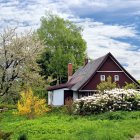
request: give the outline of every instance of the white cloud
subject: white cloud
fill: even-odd
[[[77,0],[73,1],[61,0],[62,2],[67,3],[68,7],[71,9],[75,9],[77,11],[81,9],[84,9],[82,10],[86,9],[85,13],[86,12],[91,11],[95,12],[93,11],[114,11],[122,9],[130,9],[134,8],[132,9],[136,10],[136,8],[140,8],[140,1],[138,0],[123,0],[125,1],[119,0],[110,0],[112,1],[108,0]]]
[[[26,0],[24,1],[12,0],[7,3],[0,3],[0,25],[1,29],[8,25],[13,26],[19,26],[18,30],[21,31],[32,28],[35,29],[39,27],[40,21],[40,17],[44,15],[46,11],[53,11],[53,13],[57,14],[62,17],[67,18],[75,23],[84,27],[83,37],[86,41],[88,46],[87,51],[89,56],[94,59],[103,55],[110,52],[123,64],[127,64],[128,66],[126,68],[135,78],[140,79],[140,62],[139,58],[140,54],[140,50],[138,51],[132,51],[131,52],[132,48],[137,48],[138,47],[123,41],[119,41],[118,38],[129,38],[131,41],[131,38],[139,38],[139,37],[135,28],[131,26],[112,25],[108,25],[101,22],[98,22],[92,19],[86,18],[79,18],[79,15],[86,14],[92,14],[99,11],[113,11],[121,9],[134,9],[140,8],[140,0],[128,0],[124,1],[120,0],[77,0],[72,1],[62,0],[57,1],[49,0],[29,0],[31,1]]]
[[[134,51],[130,50],[133,48],[137,48],[137,46],[132,45],[126,42],[120,41],[116,39],[121,38],[138,38],[137,32],[134,27],[129,27],[117,25],[106,25],[102,23],[98,22],[90,21],[89,20],[81,23],[80,24],[84,26],[84,30],[83,35],[84,38],[87,42],[88,49],[87,50],[89,57],[94,59],[100,56],[104,55],[109,52],[111,52],[122,64],[126,64],[127,65],[126,69],[137,79],[140,79],[140,62],[139,58],[140,54],[140,51]]]

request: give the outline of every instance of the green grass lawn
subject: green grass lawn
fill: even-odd
[[[86,116],[73,116],[75,115],[70,116],[61,112],[52,112],[39,117],[33,120],[28,120],[24,117],[15,115],[10,111],[2,114],[2,118],[0,124],[0,130],[2,130],[6,132],[12,132],[12,139],[15,140],[22,134],[26,134],[28,138],[28,140],[127,140],[132,138],[135,134],[139,134],[140,132],[140,112],[109,112],[102,114],[98,115]]]

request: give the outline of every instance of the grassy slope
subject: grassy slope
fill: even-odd
[[[106,113],[101,115],[91,116],[86,116],[82,117],[78,116],[71,116],[60,113],[51,113],[38,118],[33,120],[28,120],[23,117],[16,117],[18,116],[12,114],[12,112],[6,112],[8,113],[3,113],[3,118],[1,122],[0,123],[0,129],[4,130],[5,131],[11,131],[13,132],[12,139],[16,140],[19,135],[24,133],[28,135],[29,140],[83,140],[127,140],[131,137],[133,137],[136,133],[140,133],[140,112],[122,112]]]

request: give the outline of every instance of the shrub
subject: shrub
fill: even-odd
[[[27,118],[31,119],[38,115],[40,115],[49,110],[50,109],[46,108],[46,100],[44,99],[40,99],[36,96],[34,96],[32,90],[30,89],[27,90],[21,93],[21,97],[19,101],[18,102],[18,114],[22,115],[26,115],[27,117]]]
[[[107,89],[108,90],[113,89],[117,87],[115,82],[112,82],[112,80],[111,76],[108,76],[107,79],[107,81],[102,81],[98,86],[97,84],[97,89],[101,91],[103,91]]]
[[[48,94],[46,89],[39,87],[33,87],[32,89],[35,96],[37,95],[39,98],[43,98],[47,100],[48,98]]]
[[[28,140],[26,134],[21,134],[18,139],[19,140]]]
[[[71,98],[67,98],[65,101],[65,106],[67,113],[71,115],[73,112],[73,99]]]
[[[0,140],[10,140],[11,134],[13,133],[9,132],[4,132],[0,130]]]
[[[127,90],[121,89],[116,89],[112,90],[107,90],[99,94],[96,94],[92,96],[84,97],[80,99],[77,99],[74,103],[74,113],[79,114],[90,114],[94,113],[95,114],[107,111],[114,111],[123,110],[127,111],[136,110],[140,110],[140,92],[131,89]]]
[[[16,105],[8,104],[0,104],[0,109],[8,108],[7,109],[9,110],[16,109]]]
[[[16,109],[16,105],[3,104],[0,104],[0,113],[3,112],[10,110]],[[1,117],[0,119],[1,121]]]
[[[0,105],[1,103],[8,104],[15,104],[13,105],[17,104],[17,102],[19,98],[19,93],[15,91],[16,92],[13,91],[9,91],[9,92],[2,96],[1,95],[0,101]]]
[[[136,85],[133,83],[129,83],[125,82],[124,90],[125,89],[136,89]]]

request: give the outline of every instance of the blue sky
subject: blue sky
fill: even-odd
[[[51,12],[71,21],[83,27],[83,37],[87,43],[87,52],[89,56],[94,59],[103,55],[109,52],[111,52],[128,71],[130,73],[137,79],[140,79],[140,19],[140,0],[74,0],[70,1],[66,0],[0,0],[0,30],[8,26],[12,26],[13,27],[18,26],[18,32],[23,32],[24,30],[35,29],[39,28],[40,22],[40,17],[45,15],[45,12]]]

